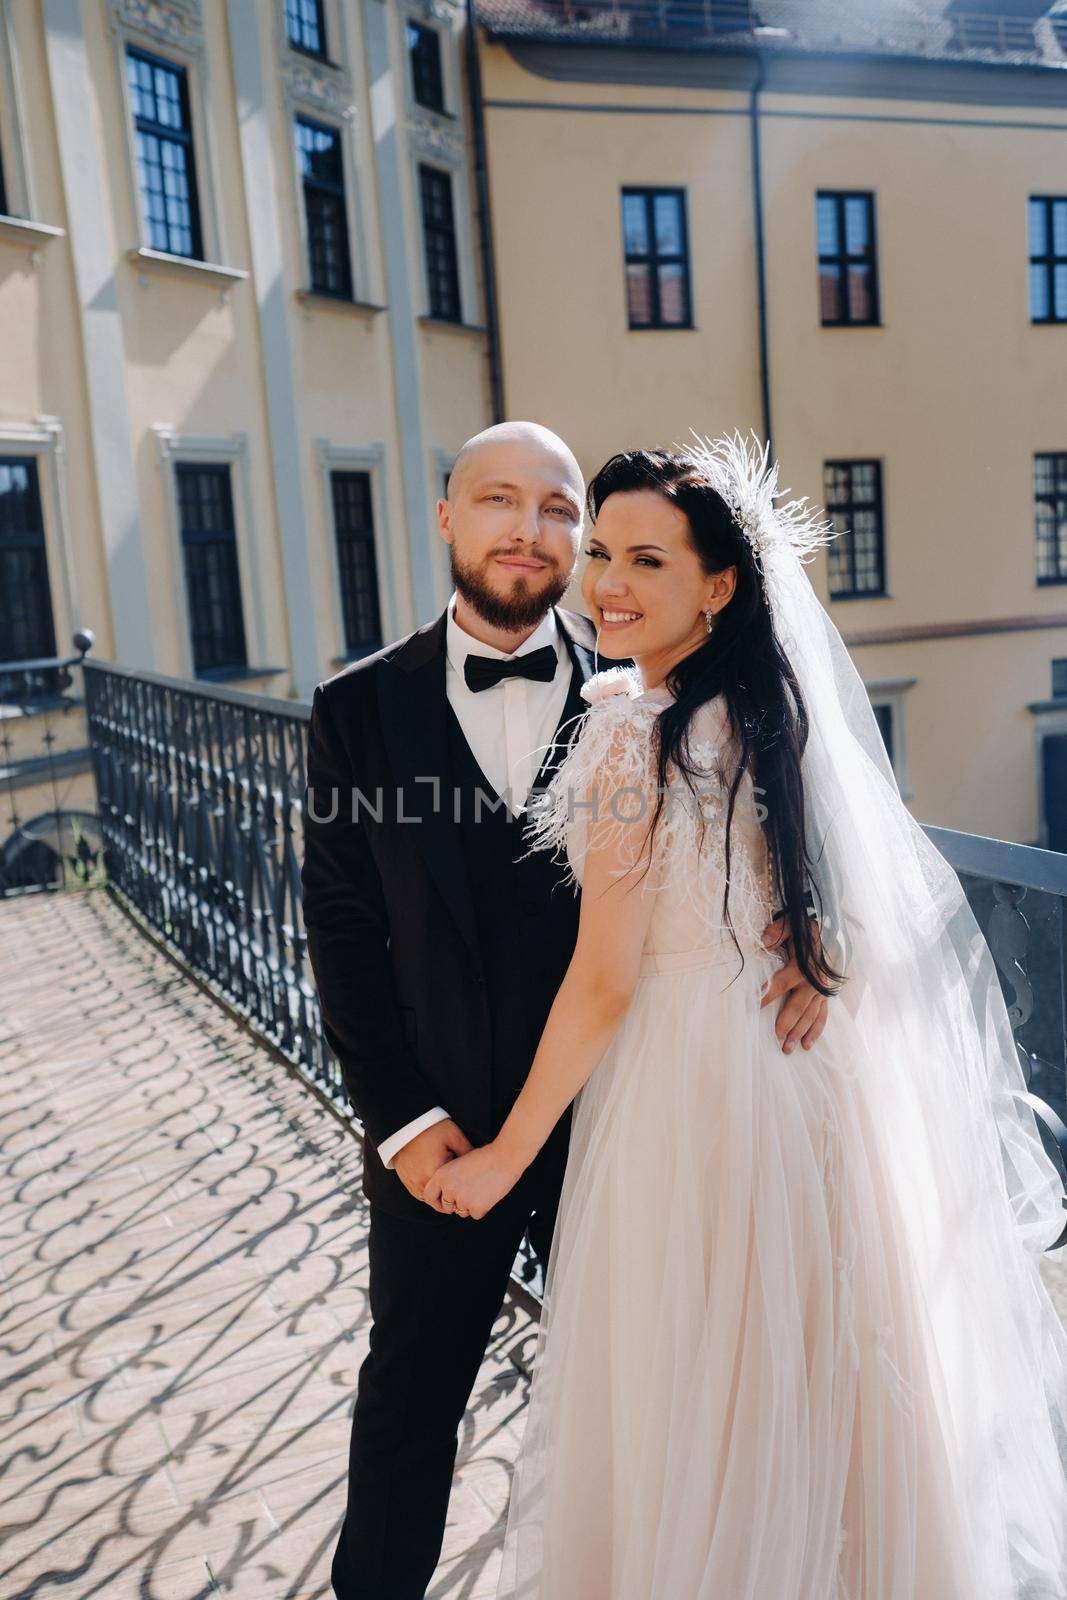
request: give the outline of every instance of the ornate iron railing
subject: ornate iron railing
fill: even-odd
[[[344,1103],[340,1073],[323,1040],[317,999],[308,969],[301,909],[302,812],[310,706],[92,662],[86,669],[88,723],[109,888],[223,1000],[338,1106]]]
[[[674,48],[727,45],[799,52],[902,56],[940,60],[967,59],[1061,66],[1067,59],[1067,6],[1035,3],[1029,15],[897,5],[888,0],[861,6],[813,6],[806,0],[477,0],[477,16],[492,36]]]
[[[100,872],[100,842],[96,808],[71,804],[71,790],[78,777],[88,771],[88,747],[71,743],[70,733],[77,737],[84,701],[77,691],[76,675],[94,641],[92,631],[80,630],[73,637],[75,655],[0,662],[0,790],[4,799],[0,813],[0,896],[90,884]]]

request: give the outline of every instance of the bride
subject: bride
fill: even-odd
[[[1067,1337],[1039,1277],[1038,1260],[1064,1227],[1061,1183],[1036,1130],[992,960],[956,878],[901,802],[862,683],[806,576],[805,561],[832,533],[801,501],[783,505],[765,452],[735,436],[674,451],[616,455],[589,487],[594,524],[582,588],[605,653],[637,664],[599,673],[585,686],[589,709],[527,827],[532,847],[564,851],[582,895],[579,939],[525,1085],[496,1140],[440,1168],[425,1193],[432,1206],[478,1220],[511,1189],[576,1094],[568,1166],[550,1258],[526,1430],[514,1479],[498,1596],[526,1600],[1067,1600]],[[840,995],[815,1046],[784,1057],[760,993],[781,960],[760,938],[776,907],[786,916],[796,961],[819,992]],[[803,906],[809,875],[820,905],[822,938]]]

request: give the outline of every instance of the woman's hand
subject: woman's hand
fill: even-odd
[[[427,1183],[423,1196],[425,1202],[439,1212],[480,1220],[512,1189],[522,1174],[523,1168],[507,1160],[496,1144],[491,1142],[462,1156],[444,1163]]]
[[[766,948],[777,950],[786,957],[786,964],[773,975],[763,991],[761,1009],[782,995],[786,996],[775,1019],[775,1030],[784,1053],[789,1055],[797,1042],[807,1051],[812,1048],[825,1029],[830,1003],[806,979],[794,959],[786,921],[777,918],[764,929],[763,942]],[[816,944],[821,946],[820,930],[816,921],[813,931]]]

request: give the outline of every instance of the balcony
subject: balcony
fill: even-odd
[[[335,1064],[324,1049],[306,958],[298,892],[306,706],[94,663],[86,649],[66,661],[5,668],[8,725],[31,706],[25,725],[48,756],[47,723],[84,714],[98,804],[75,828],[61,806],[24,819],[9,839],[0,912],[0,1044],[6,1069],[0,1082],[4,1199],[3,1285],[5,1536],[0,1555],[4,1595],[144,1595],[166,1600],[306,1600],[323,1593],[343,1500],[350,1409],[368,1330],[365,1204],[360,1193],[360,1155]],[[960,872],[998,962],[1022,1057],[1049,1134],[1065,1138],[1064,997],[1067,857],[933,829],[930,835]],[[445,1550],[430,1596],[482,1600],[493,1596],[508,1488],[537,1334],[536,1282],[521,1258],[464,1422]],[[1067,1270],[1048,1262],[1047,1281],[1067,1319]]]
[[[477,0],[478,19],[491,38],[674,49],[763,50],[790,55],[837,55],[1054,67],[1067,67],[1067,5],[1028,0],[991,12],[976,1],[971,7],[940,3],[908,5],[879,0],[860,5],[831,5],[802,0]]]

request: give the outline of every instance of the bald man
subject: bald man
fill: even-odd
[[[585,485],[572,451],[551,431],[525,422],[487,429],[462,447],[437,510],[440,535],[448,542],[454,593],[441,617],[316,687],[309,731],[303,890],[304,919],[326,1034],[364,1131],[364,1192],[369,1201],[370,1351],[360,1371],[351,1442],[347,1509],[331,1572],[337,1600],[422,1600],[440,1555],[460,1425],[524,1234],[545,1262],[566,1159],[567,1117],[507,1200],[480,1223],[436,1212],[420,1196],[443,1161],[495,1136],[521,1086],[577,939],[578,901],[543,851],[523,862],[522,816],[531,789],[548,781],[557,734],[586,708],[578,692],[593,670],[594,630],[587,617],[559,607],[578,558]]]
[[[478,1222],[434,1210],[421,1196],[442,1163],[496,1136],[522,1086],[577,939],[579,901],[546,851],[526,854],[521,818],[532,789],[545,787],[584,704],[579,692],[594,668],[595,632],[589,618],[559,607],[576,563],[583,523],[584,483],[571,449],[548,429],[520,421],[489,428],[463,446],[437,511],[455,590],[441,617],[316,687],[309,731],[303,879],[304,917],[326,1034],[364,1131],[364,1191],[369,1201],[370,1351],[360,1371],[351,1440],[347,1509],[331,1572],[337,1600],[422,1600],[438,1561],[462,1417],[524,1235],[546,1264],[566,1160],[569,1111],[509,1196]],[[791,1004],[803,1011],[814,992],[796,982]]]

